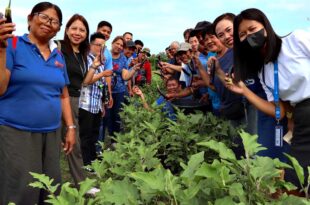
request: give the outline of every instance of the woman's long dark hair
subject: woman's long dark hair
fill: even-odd
[[[86,37],[84,41],[83,40],[79,46],[79,51],[83,56],[85,60],[89,51],[89,26],[87,21],[83,16],[78,14],[74,14],[68,21],[66,25],[66,30],[77,20],[81,21],[84,25],[86,29]],[[73,52],[73,51],[70,40],[65,30],[64,37],[64,50],[69,53]]]
[[[250,8],[252,9],[247,9],[243,11],[235,17],[234,22],[234,34],[233,32],[234,38],[234,65],[236,80],[244,80],[257,75],[261,70],[264,64],[270,62],[274,62],[277,58],[279,54],[281,48],[282,42],[281,38],[276,34],[271,25],[269,21],[263,12],[254,8]],[[262,24],[267,32],[266,43],[264,54],[259,50],[255,50],[247,49],[241,46],[241,43],[239,37],[239,31],[238,33],[240,23],[244,20],[254,20]]]

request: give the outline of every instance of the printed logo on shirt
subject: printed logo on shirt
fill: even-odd
[[[113,62],[113,70],[115,71],[119,69],[119,64]]]
[[[56,60],[55,62],[55,66],[59,68],[63,68],[64,66],[65,65]]]

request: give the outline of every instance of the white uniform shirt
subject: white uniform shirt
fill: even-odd
[[[293,106],[302,101],[306,99],[310,98],[310,29],[306,30],[297,30],[286,37],[282,38],[282,46],[278,57],[279,89],[279,96],[282,101],[289,101]],[[259,73],[259,77],[266,93],[268,101],[274,101],[273,91],[270,91],[267,87],[274,89],[274,64],[271,62],[267,64],[266,63],[264,71],[265,82],[263,82],[263,76],[262,72]]]

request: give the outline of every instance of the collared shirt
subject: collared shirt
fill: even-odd
[[[100,79],[91,85],[85,86],[82,87],[79,102],[79,107],[94,114],[96,114],[100,112],[98,111],[102,111],[102,102],[103,90],[103,86],[105,83],[104,77]],[[106,70],[112,70],[112,68],[109,68],[104,65],[102,65],[98,67],[99,68],[95,71],[95,75],[100,73]],[[87,59],[88,61],[89,68],[87,69],[89,70],[95,57],[91,54],[89,54]],[[107,51],[108,53],[108,49],[105,49],[105,56],[107,56],[106,53]],[[106,58],[107,61],[107,57]]]
[[[23,35],[25,36],[19,37],[15,48],[13,48],[12,38],[8,40],[8,46],[6,50],[7,54],[6,59],[6,67],[11,71],[10,81],[7,90],[0,98],[0,125],[4,125],[31,132],[50,132],[54,131],[60,126],[62,113],[61,104],[61,96],[63,89],[69,82],[64,58],[53,41],[50,41],[49,45],[51,52],[49,58],[45,60],[37,46],[29,41],[28,34]]]
[[[310,29],[306,30],[297,30],[282,39],[282,44],[280,52],[278,58],[278,65],[279,69],[278,73],[279,83],[279,97],[284,101],[289,101],[293,106],[298,103],[306,99],[310,98],[310,33]],[[274,101],[273,92],[268,89],[267,86],[273,89],[274,87],[274,66],[273,62],[269,62],[269,63],[265,65],[264,73],[265,79],[265,83],[263,80],[263,73],[261,72],[259,73],[259,77],[265,91],[267,95],[268,101]]]

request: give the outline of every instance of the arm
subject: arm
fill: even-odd
[[[75,143],[75,137],[76,133],[74,128],[71,126],[75,126],[74,125],[71,108],[70,103],[70,99],[67,87],[64,87],[63,92],[61,96],[62,113],[63,119],[67,128],[67,130],[64,145],[64,150],[66,154],[70,154],[73,148],[73,146]]]
[[[215,90],[214,84],[213,86],[210,82],[210,77],[209,75],[202,65],[198,57],[194,56],[193,59],[197,67],[202,80],[204,81],[205,85],[205,86],[209,87],[213,90]]]
[[[4,94],[6,91],[8,86],[11,73],[6,67],[6,48],[1,47],[0,50],[0,96]]]
[[[6,50],[7,45],[8,47],[7,39],[9,38],[13,38],[14,35],[13,34],[9,34],[9,32],[13,32],[15,29],[15,24],[11,23],[5,23],[5,19],[3,18],[1,19],[0,20],[0,66],[0,96],[4,94],[6,92],[9,82],[11,73],[7,67],[6,56],[7,55]]]
[[[122,77],[124,80],[128,80],[132,78],[137,70],[140,69],[140,63],[139,63],[135,65],[134,65],[131,70],[123,69],[122,72]]]
[[[151,109],[146,101],[143,93],[138,86],[134,86],[133,89],[133,93],[139,96],[140,97],[143,104],[143,107],[148,110],[152,111],[152,109]]]
[[[227,77],[225,79],[227,88],[231,91],[242,95],[246,97],[250,103],[254,105],[256,108],[270,116],[275,117],[275,104],[274,102],[270,102],[263,99],[258,96],[249,89],[247,88],[245,84],[241,81],[237,83],[233,83],[231,78]],[[285,115],[285,106],[283,102],[281,101],[280,100],[281,120]]]
[[[166,62],[161,62],[163,68],[167,70],[172,70],[180,72],[182,71],[182,66],[170,64]]]
[[[110,100],[109,101],[108,108],[112,108],[113,104],[112,91],[111,80],[111,76],[107,77],[105,79],[107,83],[109,94],[109,98]]]

